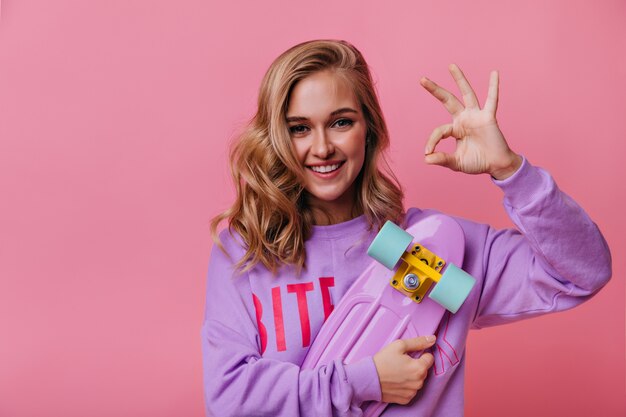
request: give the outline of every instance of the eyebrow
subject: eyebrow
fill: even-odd
[[[353,113],[358,114],[358,112],[357,111],[353,109],[348,107],[344,107],[336,110],[330,113],[330,117],[335,116],[340,114],[349,113]],[[286,120],[288,122],[294,122],[305,121],[309,120],[308,118],[301,116],[293,116],[291,117],[287,117]]]

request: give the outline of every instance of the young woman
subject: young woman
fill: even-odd
[[[232,149],[231,162],[237,197],[232,207],[211,222],[215,238],[217,223],[227,219],[229,227],[220,233],[209,264],[205,319],[202,331],[205,399],[209,416],[359,416],[364,401],[389,401],[384,416],[461,416],[463,412],[464,350],[468,329],[496,325],[573,307],[597,292],[611,277],[611,260],[607,245],[594,223],[570,197],[560,191],[548,173],[510,150],[497,124],[498,74],[492,71],[486,105],[481,109],[475,94],[458,66],[449,69],[463,95],[463,101],[424,77],[420,84],[443,103],[452,116],[452,122],[436,128],[426,142],[425,161],[469,174],[487,173],[503,191],[505,208],[518,229],[498,230],[457,217],[467,240],[462,268],[478,280],[474,290],[457,313],[445,315],[437,335],[393,342],[375,355],[347,365],[337,360],[309,371],[299,368],[312,342],[336,304],[370,261],[365,249],[387,219],[406,228],[430,213],[416,208],[403,210],[402,191],[384,162],[383,151],[389,146],[389,136],[366,62],[355,47],[344,41],[321,40],[299,44],[286,51],[272,63],[261,84],[257,113]],[[453,154],[436,151],[439,140],[453,136],[458,142]],[[433,352],[414,359],[405,353],[431,348]]]

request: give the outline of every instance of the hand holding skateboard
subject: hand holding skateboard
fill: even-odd
[[[373,358],[379,377],[383,402],[387,403],[408,404],[422,387],[430,369],[434,363],[433,354],[424,352],[419,358],[412,358],[408,353],[429,349],[435,342],[435,336],[421,336],[415,338],[395,340],[376,353]]]
[[[481,110],[476,94],[458,66],[451,64],[449,69],[462,94],[463,103],[453,94],[425,77],[421,78],[420,83],[425,89],[440,101],[452,116],[452,122],[435,128],[428,139],[425,150],[425,163],[438,165],[469,174],[489,173],[493,178],[500,180],[507,178],[515,172],[521,164],[522,158],[510,149],[497,123],[496,116],[498,97],[499,76],[497,71],[491,71],[487,98],[484,106]],[[452,154],[436,151],[437,145],[443,138],[456,137],[456,148]]]

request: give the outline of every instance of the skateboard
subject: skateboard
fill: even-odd
[[[434,214],[425,217],[410,227],[406,231],[389,221],[383,226],[369,247],[368,254],[375,259],[356,280],[346,293],[322,327],[303,362],[302,368],[307,369],[339,359],[348,364],[377,353],[380,349],[394,340],[434,334],[446,310],[456,313],[466,299],[475,283],[475,279],[458,267],[463,261],[465,238],[460,225],[452,218],[442,214]],[[364,417],[378,417],[388,404],[380,402],[368,402],[361,406]],[[422,352],[413,352],[411,356],[418,357]]]

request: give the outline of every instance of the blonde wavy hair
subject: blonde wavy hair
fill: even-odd
[[[306,265],[305,240],[309,237],[314,221],[312,211],[307,202],[307,193],[304,187],[304,168],[296,158],[286,118],[291,91],[300,80],[322,70],[331,70],[345,78],[351,85],[362,110],[367,126],[365,162],[356,180],[356,195],[353,216],[364,214],[370,227],[378,230],[388,219],[400,224],[404,217],[402,189],[385,159],[383,152],[389,145],[389,135],[368,66],[361,53],[349,42],[334,40],[315,40],[299,44],[287,50],[272,63],[261,82],[257,112],[230,149],[231,172],[236,189],[236,200],[231,207],[211,220],[210,226],[213,239],[223,249],[217,233],[218,224],[227,219],[230,232],[236,231],[247,245],[245,254],[235,267],[245,272],[260,262],[275,274],[280,265],[293,264],[299,272]]]

